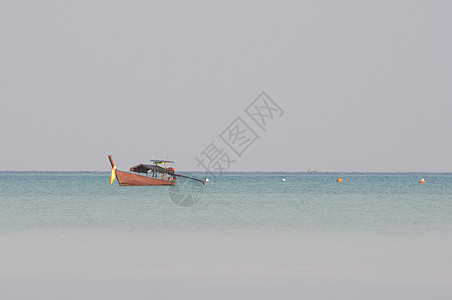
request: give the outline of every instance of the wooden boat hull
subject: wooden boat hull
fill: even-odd
[[[122,171],[115,170],[116,177],[120,186],[162,186],[175,185],[176,180],[169,180],[154,178]]]

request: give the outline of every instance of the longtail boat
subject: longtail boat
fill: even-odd
[[[108,156],[112,168],[111,170],[110,183],[111,185],[116,178],[120,186],[172,186],[176,184],[178,177],[181,177],[201,182],[205,185],[205,181],[175,173],[175,169],[172,167],[168,167],[169,164],[173,164],[173,161],[163,160],[151,160],[152,164],[141,164],[131,167],[129,172],[117,170],[116,166],[113,161],[112,154]]]

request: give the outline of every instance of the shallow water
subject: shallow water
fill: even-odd
[[[0,299],[409,299],[451,299],[452,295],[452,174],[291,173],[241,173],[217,175],[206,186],[182,184],[176,187],[122,187],[108,184],[109,173],[52,173],[44,172],[26,173],[2,172],[0,179]],[[192,206],[183,205],[187,195],[194,195]],[[427,181],[423,184],[417,183],[422,176]],[[335,183],[338,176],[344,179],[342,183]],[[201,179],[204,174],[193,174]]]

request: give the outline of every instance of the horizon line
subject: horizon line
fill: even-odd
[[[284,170],[268,171],[263,170],[255,171],[209,171],[209,172],[197,170],[180,170],[177,172],[198,173],[206,173],[221,174],[244,173],[305,173],[314,174],[318,173],[322,174],[335,173],[400,173],[398,174],[407,173],[419,173],[440,174],[438,173],[447,174],[452,174],[452,171],[282,171]],[[112,170],[0,170],[0,173],[41,173],[52,173],[50,172],[59,173],[108,173]]]

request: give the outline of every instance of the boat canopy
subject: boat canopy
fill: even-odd
[[[173,161],[165,160],[149,160],[155,164],[161,164],[174,163]]]
[[[168,173],[169,171],[168,169],[161,167],[157,165],[144,164],[140,164],[130,168],[131,173],[132,172],[141,173],[147,173],[150,171],[157,173]]]

